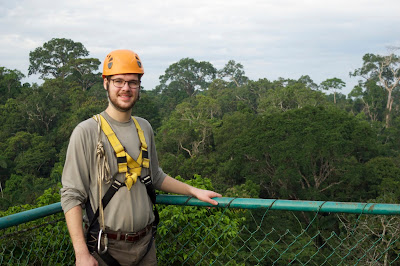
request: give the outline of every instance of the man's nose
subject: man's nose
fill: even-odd
[[[130,89],[128,82],[125,81],[125,82],[122,88],[121,89],[127,90],[131,90]]]

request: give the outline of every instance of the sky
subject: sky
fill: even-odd
[[[299,79],[303,75],[308,75],[318,84],[327,79],[337,77],[347,83],[342,92],[347,95],[357,83],[358,78],[349,78],[349,73],[362,66],[362,57],[367,53],[379,54],[383,55],[388,54],[388,47],[400,47],[400,0],[337,0],[333,1],[317,0],[302,1],[298,0],[203,0],[199,1],[181,0],[112,1],[100,0],[71,0],[65,1],[43,0],[0,0],[0,65],[9,69],[17,69],[26,75],[24,82],[41,82],[36,75],[28,76],[29,53],[54,38],[65,38],[82,43],[89,52],[89,57],[98,59],[102,62],[109,52],[116,49],[131,49],[140,55],[145,71],[142,81],[144,89],[153,90],[159,83],[159,78],[171,64],[188,57],[200,61],[210,62],[218,69],[222,69],[230,59],[242,64],[246,75],[252,80],[266,78],[271,81],[281,78]]]

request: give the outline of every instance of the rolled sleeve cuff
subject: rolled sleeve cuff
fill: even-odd
[[[61,204],[64,214],[74,207],[79,205],[83,207],[86,201],[86,197],[79,192],[79,191],[71,189],[63,189],[65,188],[61,189]]]

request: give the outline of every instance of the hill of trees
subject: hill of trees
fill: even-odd
[[[254,81],[247,78],[241,64],[231,60],[221,69],[216,69],[210,62],[199,62],[191,58],[184,58],[168,67],[156,88],[142,91],[140,102],[134,107],[133,114],[147,119],[153,125],[161,167],[170,175],[190,179],[197,175],[211,179],[214,188],[226,196],[339,201],[397,200],[400,194],[400,162],[399,57],[392,53],[388,55],[365,54],[362,66],[349,74],[361,80],[347,97],[339,92],[346,85],[340,79],[329,77],[319,85],[306,75],[297,80],[281,78],[272,82],[266,78]],[[20,82],[24,76],[20,71],[0,66],[0,182],[1,186],[0,211],[15,205],[31,204],[48,188],[58,189],[70,134],[78,123],[105,109],[107,101],[99,69],[101,62],[94,58],[88,58],[89,52],[81,43],[61,38],[50,40],[30,53],[29,74],[39,74],[44,81],[41,85]]]

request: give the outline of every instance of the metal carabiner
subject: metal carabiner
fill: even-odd
[[[107,234],[104,234],[104,242],[105,248],[102,252],[101,247],[101,241],[102,229],[100,229],[98,237],[98,247],[97,249],[99,254],[105,254],[107,252],[108,246],[108,239]]]

